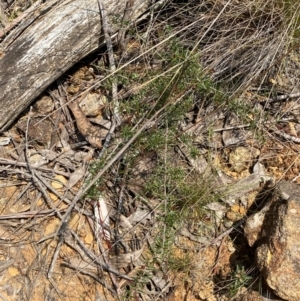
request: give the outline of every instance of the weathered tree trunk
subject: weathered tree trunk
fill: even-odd
[[[22,21],[20,25],[13,29],[0,45],[0,132],[6,130],[24,109],[57,78],[78,61],[98,48],[105,42],[101,30],[102,26],[98,0],[48,0]],[[126,5],[127,0],[100,0],[104,3],[110,22],[112,31],[115,32],[119,29]],[[152,0],[134,0],[131,20],[135,19],[148,9]]]

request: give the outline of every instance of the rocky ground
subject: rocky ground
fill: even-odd
[[[76,194],[88,179],[92,164],[97,161],[95,148],[90,146],[83,137],[76,134],[76,126],[73,122],[72,111],[62,105],[58,87],[36,101],[31,111],[25,113],[12,128],[1,136],[1,294],[5,300],[41,300],[41,296],[46,300],[113,300],[115,292],[113,285],[114,281],[123,295],[127,284],[142,278],[141,270],[150,255],[152,237],[151,232],[156,233],[153,209],[157,204],[157,200],[143,205],[125,191],[138,192],[154,159],[140,158],[134,177],[124,191],[128,216],[122,216],[121,231],[129,236],[123,242],[127,251],[117,255],[112,250],[100,265],[92,264],[109,245],[113,237],[105,238],[108,233],[102,233],[103,240],[99,247],[95,219],[95,198],[83,198],[68,220],[67,230],[62,233],[59,214],[63,216]],[[266,128],[267,139],[261,146],[256,142],[250,129],[242,128],[225,131],[215,131],[211,141],[214,159],[208,170],[206,156],[199,156],[194,159],[185,159],[186,163],[210,173],[215,169],[218,173],[214,180],[226,191],[222,200],[206,204],[207,211],[198,224],[185,224],[176,235],[176,242],[173,247],[173,256],[181,261],[188,257],[188,272],[182,267],[176,273],[156,267],[146,279],[148,284],[141,298],[148,299],[152,295],[162,295],[161,300],[230,300],[236,295],[241,300],[277,300],[262,278],[281,296],[287,300],[298,300],[289,294],[297,285],[294,267],[297,250],[298,229],[297,224],[297,202],[299,158],[297,141],[285,139]],[[103,117],[104,97],[90,93],[82,104],[82,112],[93,120],[106,121]],[[267,195],[273,195],[273,187],[280,189],[283,180],[289,180],[284,196],[285,204],[277,200],[276,206],[269,203]],[[111,213],[115,208],[109,197],[114,198],[116,193],[112,178],[106,176],[105,190],[109,189],[104,198]],[[75,81],[79,86],[90,69],[84,66],[74,73],[67,89],[76,89]],[[291,121],[285,124],[285,133],[297,139],[297,122]],[[289,100],[281,104],[281,110],[288,116],[298,100]],[[228,126],[219,116],[214,122],[226,129],[232,127],[234,117],[230,117]],[[119,271],[110,273],[104,272],[106,259],[110,267]],[[191,130],[198,139],[202,139],[194,126]],[[112,213],[110,228],[115,226],[114,213]],[[283,288],[275,281],[290,283]],[[271,262],[285,262],[277,267]],[[183,160],[176,153],[177,159],[183,164]],[[222,143],[228,144],[227,148],[221,148]],[[184,154],[184,145],[180,145],[182,154]],[[242,139],[244,143],[238,143],[235,139]],[[264,219],[269,213],[272,219]],[[104,134],[109,130],[103,127]],[[255,252],[258,256],[255,265]],[[268,240],[262,243],[264,236]],[[206,232],[199,231],[204,227]]]
[[[203,94],[198,87],[185,106],[176,107],[186,95],[178,83],[168,96],[172,101],[172,109],[162,111],[163,115],[147,115],[157,104],[155,97],[161,82],[157,82],[147,90],[143,90],[144,79],[165,72],[167,61],[161,54],[161,59],[149,62],[147,58],[129,65],[118,79],[120,125],[112,132],[110,93],[111,82],[103,80],[107,74],[105,53],[101,52],[82,61],[45,91],[0,139],[0,298],[7,300],[204,300],[299,300],[299,271],[298,267],[299,247],[299,145],[300,141],[299,108],[299,52],[291,51],[284,59],[277,72],[264,81],[263,87],[250,86],[241,93],[238,99],[224,104],[213,101],[214,94],[210,91]],[[139,40],[132,38],[127,45],[127,55],[132,57],[144,51]],[[120,152],[141,124],[141,135],[125,150]],[[115,57],[121,64],[123,57],[119,54]],[[93,181],[90,190],[85,188]]]

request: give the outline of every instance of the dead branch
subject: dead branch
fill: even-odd
[[[17,27],[13,29],[0,45],[0,86],[1,90],[0,101],[0,131],[5,131],[25,108],[54,81],[73,65],[87,55],[93,52],[104,44],[104,38],[101,32],[101,22],[98,4],[98,0],[84,1],[86,0],[62,1],[52,0],[44,3],[35,11],[27,15]],[[126,6],[126,1],[104,0],[107,12],[111,19],[118,20],[111,25],[112,36],[118,31],[122,17]],[[132,20],[136,19],[149,8],[152,1],[137,0],[132,10]]]

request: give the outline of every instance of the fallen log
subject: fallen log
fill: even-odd
[[[42,1],[36,10],[30,12],[3,40],[0,45],[0,132],[5,131],[25,108],[54,81],[77,62],[100,47],[105,43],[102,31],[101,15],[99,8],[99,1],[103,1],[111,24],[112,34],[116,34],[122,26],[122,20],[125,10],[127,0],[48,0]],[[131,20],[135,20],[148,9],[151,4],[152,0],[128,0],[132,1]]]

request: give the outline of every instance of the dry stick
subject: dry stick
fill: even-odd
[[[126,44],[125,38],[126,30],[128,29],[128,25],[130,22],[132,11],[135,0],[127,0],[126,6],[123,17],[121,23],[121,27],[119,30],[117,37],[117,39],[121,52],[124,52],[126,49]]]
[[[58,257],[60,251],[64,241],[63,235],[60,235],[59,238],[59,240],[56,246],[51,262],[50,267],[49,267],[47,275],[48,279],[50,279],[52,278],[52,274]]]
[[[121,51],[124,52],[126,48],[126,44],[124,40],[126,31],[128,26],[124,26],[126,22],[130,21],[130,17],[132,12],[132,8],[135,0],[128,0],[126,4],[125,10],[121,24],[124,27],[119,30],[117,38]],[[115,73],[116,69],[116,65],[114,59],[112,43],[110,35],[108,33],[108,25],[106,21],[107,16],[104,14],[102,15],[103,25],[103,29],[105,36],[105,40],[107,45],[107,49],[109,57],[110,71]],[[103,156],[105,151],[109,144],[113,133],[114,133],[116,126],[116,122],[112,122],[109,132],[108,132],[104,142],[103,147],[101,151],[98,156],[98,160]],[[119,97],[117,89],[117,83],[113,80],[112,97],[112,101],[115,105],[115,109],[119,107],[118,101]],[[118,115],[116,115],[117,119],[117,123],[119,126],[121,122],[120,117],[118,120]],[[103,3],[99,3],[99,7],[100,5]],[[105,22],[105,26],[104,25]]]
[[[114,289],[109,286],[107,286],[105,282],[98,276],[83,269],[79,269],[79,268],[69,263],[65,262],[63,262],[62,265],[74,270],[77,272],[82,273],[80,274],[86,275],[92,278],[99,283],[108,289],[108,291],[114,295],[116,294]]]
[[[107,49],[110,68],[110,72],[112,73],[116,71],[112,41],[109,32],[111,32],[111,28],[109,28],[108,18],[106,9],[102,0],[98,0],[99,8],[102,20],[102,25]],[[118,99],[117,84],[116,79],[112,79],[112,97],[111,101],[113,108],[113,112],[111,118],[112,123],[109,131],[106,136],[104,144],[98,158],[103,155],[105,150],[109,143],[112,135],[117,125],[121,124],[119,113],[119,106]],[[120,294],[119,287],[117,282],[113,274],[108,270],[109,275],[118,296]],[[103,254],[103,259],[106,265],[110,265],[109,264],[108,260],[104,253],[104,249],[99,239],[97,239],[98,244],[97,244],[100,250],[101,254]]]
[[[107,262],[103,263],[98,260],[97,260],[96,256],[87,249],[74,231],[70,230],[72,234],[76,239],[80,245],[82,249],[84,249],[86,253],[88,253],[91,259],[99,265],[100,265],[102,269],[109,272],[109,273],[113,273],[128,280],[132,280],[130,278],[109,267],[109,265]],[[63,234],[66,226],[66,222],[62,222],[58,232],[51,237],[59,237],[59,241],[57,245],[54,253],[52,259],[49,270],[47,275],[49,279],[52,277],[52,273],[59,254],[60,249],[64,241],[64,239]],[[36,175],[38,180],[41,181],[44,186],[45,186],[53,193],[63,200],[67,200],[67,199],[60,196],[54,188],[53,188],[45,182],[43,180],[40,176]],[[56,213],[62,221],[62,215],[54,208],[52,213]],[[50,200],[46,192],[42,193],[47,200],[47,201],[52,203],[51,198]],[[117,286],[116,281],[114,281],[115,289],[117,289]],[[81,211],[79,208],[79,212]],[[69,199],[68,202],[70,202]]]
[[[60,108],[62,109],[64,114],[67,121],[70,121],[70,124],[73,125],[71,116],[69,110],[67,109],[67,105],[65,99],[66,98],[68,104],[70,102],[68,97],[68,93],[65,87],[61,81],[62,80],[57,80],[58,94],[57,98],[58,98],[60,104]],[[73,132],[74,131],[74,127],[72,127]]]
[[[83,251],[92,261],[93,262],[88,263],[88,265],[94,262],[101,266],[104,271],[110,272],[120,277],[128,280],[132,280],[133,279],[121,273],[117,270],[102,262],[97,258],[97,256],[88,249],[78,236],[73,230],[69,229],[71,233],[77,242],[80,247]],[[66,242],[70,245],[71,244],[70,240],[69,240]],[[75,249],[78,251],[78,248]],[[73,244],[73,248],[75,247]]]
[[[26,182],[16,183],[11,183],[7,182],[6,184],[0,184],[0,188],[13,187],[11,186],[15,187],[21,185],[19,186],[24,185],[26,184]],[[29,188],[28,185],[28,183],[25,189],[25,191]],[[23,191],[22,195],[24,193]]]
[[[35,171],[32,168],[29,160],[28,141],[28,131],[29,123],[31,115],[32,107],[30,109],[29,116],[27,122],[27,124],[25,136],[25,158],[27,162],[27,165],[32,177],[34,183],[43,195],[51,208],[53,210],[57,213],[58,216],[62,218],[62,216],[58,210],[59,209],[55,206],[42,185],[41,184],[40,177],[36,175]]]
[[[110,66],[110,70],[111,72],[115,72],[116,71],[116,67],[114,57],[113,47],[111,37],[109,33],[110,32],[112,31],[110,27],[109,26],[106,8],[105,7],[102,1],[103,0],[98,0],[99,8],[102,20],[102,25],[105,38],[105,40],[107,48],[109,62]],[[114,92],[117,90],[113,91]]]
[[[268,127],[267,126],[268,130],[273,132],[277,135],[282,137],[288,141],[291,141],[295,143],[300,144],[300,138],[296,137],[290,135],[280,131],[274,128]]]
[[[99,153],[98,158],[98,159],[102,158],[103,154],[104,156],[105,151],[107,148],[111,140],[112,136],[113,132],[114,133],[116,126],[115,122],[113,121],[111,124],[111,126],[108,133],[107,134],[101,150]]]
[[[29,165],[25,162],[20,162],[13,160],[2,158],[0,158],[0,164],[7,165],[12,165],[22,167],[26,167]],[[67,173],[60,171],[52,169],[48,169],[43,167],[37,167],[31,166],[32,169],[36,169],[42,171],[52,173],[54,172],[56,174],[62,175],[66,177],[70,176],[69,175],[69,173]]]
[[[56,209],[63,201],[67,203],[67,204],[71,204],[72,203],[69,199],[64,196],[62,196],[50,185],[36,172],[36,176],[43,185],[51,192],[60,199],[60,202],[57,204]],[[76,206],[74,207],[79,213],[83,213],[83,209],[80,208]]]
[[[235,225],[223,232],[215,238],[213,239],[209,245],[210,246],[214,245],[218,245],[218,243],[220,243],[225,236],[229,235],[232,231],[236,229],[240,226],[245,222],[245,221],[244,217],[243,219],[239,220]]]
[[[40,178],[37,178],[36,176],[36,182],[38,183],[38,187],[39,189],[42,193],[45,199],[57,216],[61,219],[62,219],[62,216],[60,212],[56,206],[53,203],[51,199],[48,195],[46,190],[44,188],[39,182],[40,181],[43,183]],[[48,279],[50,279],[52,278],[52,274],[57,258],[62,245],[61,240],[61,238],[58,243],[51,262],[47,275]]]
[[[30,188],[31,184],[30,182],[27,182],[27,184],[21,191],[15,199],[13,203],[12,204],[13,207],[21,198],[28,190]],[[38,199],[39,200],[41,196],[41,193],[38,193],[38,194],[35,201],[34,200],[35,205]],[[18,186],[18,183],[16,183],[15,186]]]
[[[300,93],[294,93],[290,94],[287,94],[278,96],[273,98],[269,98],[259,101],[260,104],[265,103],[273,103],[281,101],[300,97]]]
[[[13,174],[20,174],[30,179],[32,178],[32,175],[22,170],[18,169],[5,168],[4,170],[3,168],[3,171],[8,172],[10,172],[11,176]]]
[[[110,32],[112,31],[110,27],[109,26],[108,20],[107,13],[106,9],[102,0],[98,0],[100,13],[101,13],[102,21],[102,25],[106,43],[110,68],[110,72],[112,73],[116,72],[116,67],[115,63],[114,56],[112,41],[111,37],[109,33]],[[115,125],[120,125],[119,108],[118,100],[117,85],[116,80],[112,80],[112,99],[113,109],[112,124],[115,123]]]
[[[109,261],[106,255],[106,253],[101,241],[101,240],[98,236],[96,232],[95,231],[96,235],[95,235],[96,237],[97,245],[103,258],[104,262],[108,267],[109,265]],[[109,275],[113,284],[114,288],[115,289],[118,296],[120,295],[120,291],[119,286],[113,274],[108,270]],[[95,258],[97,258],[96,256]]]
[[[66,202],[67,204],[71,204],[72,202],[64,196],[63,198],[51,185],[49,185],[36,171],[35,174],[36,177],[39,181],[62,201]],[[32,174],[26,173],[25,171],[14,169],[7,169],[6,167],[5,171],[10,171],[13,173],[19,173],[23,175],[23,176],[27,176],[30,179],[32,179]],[[80,213],[87,215],[88,215],[85,211],[77,206],[73,207]],[[16,183],[9,186],[15,185],[13,186],[19,185],[23,185],[23,183]],[[6,186],[2,186],[4,187],[8,187],[7,184]],[[38,212],[43,212],[41,211],[35,211]],[[33,169],[34,169],[32,166],[30,167]],[[0,220],[1,218],[3,216],[0,216]],[[26,163],[23,164],[26,165]],[[1,184],[0,187],[1,189]]]
[[[59,297],[59,300],[66,300],[63,296],[61,292],[56,285],[52,278],[50,279],[48,279],[51,284],[53,287],[56,293]]]
[[[243,124],[245,125],[230,126],[232,127],[221,128],[213,130],[213,132],[220,132],[233,130],[237,129],[241,129],[250,127],[250,124]]]
[[[59,241],[57,245],[54,253],[52,259],[49,270],[47,275],[49,279],[52,277],[52,273],[57,259],[62,245],[64,241],[64,239],[63,234],[66,228],[66,223],[68,222],[64,221],[66,222],[62,222],[58,232],[53,236],[55,237],[59,236]],[[82,248],[89,254],[93,261],[94,261],[101,266],[103,270],[114,273],[116,273],[113,269],[111,272],[111,269],[107,263],[103,263],[98,260],[95,260],[96,256],[95,256],[86,248],[77,235],[73,230],[70,230],[72,234],[76,239]],[[41,179],[39,179],[50,191],[56,194],[57,194],[57,196],[61,198],[61,201],[66,198],[61,197],[56,191],[56,190],[46,183]],[[56,209],[55,211],[61,220],[62,220],[62,216]],[[119,277],[123,274],[118,273]],[[117,285],[115,288],[117,289]]]
[[[56,143],[56,136],[58,132],[59,124],[59,123],[61,119],[62,111],[61,107],[58,111],[54,124],[52,131],[50,140],[50,144],[49,148],[51,151],[54,147]]]
[[[0,297],[3,301],[7,301],[9,300],[5,298],[4,295],[3,296],[0,292]]]
[[[42,217],[46,215],[48,216],[52,216],[56,214],[56,212],[55,211],[51,209],[46,209],[48,210],[34,211],[29,211],[17,213],[16,214],[2,215],[0,216],[0,220],[17,219],[23,219],[35,217]],[[62,209],[61,212],[65,212],[67,210]]]
[[[42,184],[41,183],[41,178],[37,176],[35,172],[31,167],[30,160],[29,162],[28,141],[28,131],[29,123],[31,115],[32,107],[30,109],[29,116],[27,122],[27,124],[25,136],[25,158],[27,162],[28,168],[32,176],[32,179],[36,187],[37,187],[44,197],[51,209],[56,212],[57,216],[61,219],[63,218],[58,209],[53,203]],[[52,276],[52,272],[62,244],[58,244],[56,250],[52,259],[52,261],[47,275],[49,280]]]
[[[106,10],[102,0],[98,0],[99,8],[102,20],[102,24],[105,40],[106,43],[111,74],[115,73],[116,71],[112,41],[110,34],[111,30],[108,23],[108,19]],[[98,158],[101,158],[111,139],[111,137],[117,125],[121,125],[121,121],[119,115],[119,108],[117,88],[117,84],[115,78],[112,81],[112,98],[111,102],[113,106],[112,123],[109,131],[106,136],[104,144],[100,153],[99,154]]]

